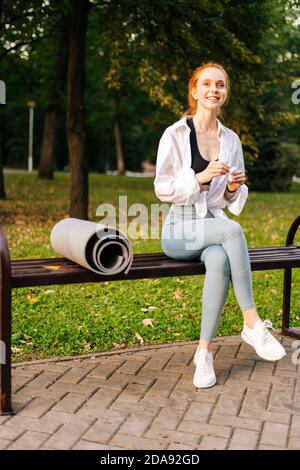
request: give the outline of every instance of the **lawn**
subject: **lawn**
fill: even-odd
[[[193,276],[145,280],[123,281],[108,283],[13,289],[13,361],[20,361],[53,356],[66,355],[89,354],[111,349],[131,347],[137,344],[151,344],[198,339],[201,313],[201,296],[204,276]],[[68,214],[69,178],[67,174],[57,173],[54,181],[39,181],[34,174],[6,174],[7,200],[0,202],[0,216],[8,237],[12,259],[18,259],[56,256],[49,243],[49,235],[54,224]],[[241,215],[237,218],[227,211],[228,216],[242,224],[249,247],[284,244],[287,231],[291,223],[300,212],[300,184],[295,183],[290,193],[264,193],[250,192],[247,203]],[[95,215],[97,206],[103,203],[111,203],[118,209],[118,195],[128,195],[128,207],[135,203],[143,203],[150,209],[151,203],[159,203],[153,191],[153,179],[97,175],[90,175],[90,220],[98,220]],[[253,283],[254,295],[258,311],[262,318],[269,318],[277,329],[281,326],[283,272],[279,271],[253,272]],[[240,333],[242,326],[242,315],[231,287],[218,330],[218,335],[234,335]],[[292,318],[294,325],[300,325],[300,270],[293,272]],[[131,239],[134,253],[161,252],[160,239]],[[299,232],[295,241],[299,242]]]

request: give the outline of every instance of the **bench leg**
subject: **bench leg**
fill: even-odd
[[[12,295],[11,272],[10,258],[5,234],[2,226],[0,226],[0,415],[12,414],[13,412],[11,406],[11,325],[12,321],[11,314],[11,301]]]
[[[282,334],[293,336],[300,339],[300,328],[290,328],[290,315],[291,293],[292,268],[285,268],[284,271],[283,301],[282,318]],[[294,244],[294,238],[297,231],[300,225],[300,215],[292,222],[287,235],[285,246],[290,246]]]
[[[1,399],[0,404],[0,415],[12,414],[13,412],[11,406],[11,292],[5,292],[5,296],[1,291],[0,310],[0,350],[0,395]]]
[[[300,328],[290,328],[290,318],[291,296],[291,292],[292,272],[292,268],[284,268],[284,275],[283,298],[282,321],[282,334],[292,336],[300,339]]]

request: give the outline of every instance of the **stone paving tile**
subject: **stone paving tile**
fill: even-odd
[[[37,397],[33,400],[19,412],[20,417],[21,416],[27,416],[33,418],[41,418],[49,410],[55,405],[56,401],[52,399],[49,399]]]
[[[120,450],[124,450],[124,448],[122,447],[118,447],[104,444],[100,444],[96,442],[95,442],[80,440],[72,447],[72,450]]]
[[[8,448],[10,450],[24,450],[22,449],[31,450],[35,450],[39,449],[44,442],[50,437],[50,435],[42,432],[31,431],[27,431],[11,444]]]
[[[205,436],[204,436],[201,441],[200,445],[196,449],[203,450],[225,450],[227,446],[228,440],[224,438],[219,437]]]
[[[254,450],[256,449],[259,438],[259,433],[255,431],[246,430],[242,429],[234,429],[234,431],[228,447],[228,449],[233,450],[244,450],[242,449]]]
[[[259,409],[260,408],[254,408],[243,405],[240,411],[239,416],[247,418],[259,419],[260,420],[272,422],[285,424],[289,424],[290,420],[290,416],[289,414],[281,413],[277,413]]]
[[[291,359],[293,338],[282,338],[288,353],[281,361],[273,363],[260,359],[249,346],[241,342],[240,336],[216,338],[213,343],[214,362],[218,383],[210,389],[196,390],[192,383],[194,370],[193,357],[198,342],[178,343],[135,348],[61,360],[56,358],[13,365],[13,399],[14,415],[0,416],[0,449],[72,449],[76,450],[151,449],[187,450],[197,449],[300,450],[300,366],[293,364]]]
[[[262,444],[277,445],[285,448],[288,435],[288,431],[289,427],[285,424],[265,422],[263,429],[261,439],[260,441]]]
[[[10,440],[0,438],[0,450],[4,450],[8,448],[8,447],[12,442],[13,441],[8,441]]]
[[[228,426],[217,425],[205,423],[205,425],[198,421],[187,420],[183,420],[178,427],[178,430],[182,432],[188,432],[192,434],[206,435],[207,436],[218,437],[229,438],[232,432],[232,427]]]
[[[181,421],[184,415],[184,410],[180,410],[172,408],[162,408],[161,410],[155,419],[154,418],[153,424],[154,426],[161,427],[172,430],[175,430]]]
[[[124,449],[132,449],[136,450],[140,449],[145,450],[159,450],[166,449],[169,443],[158,439],[154,435],[154,438],[144,438],[133,436],[129,434],[117,433],[110,442],[110,445],[118,446]]]
[[[82,439],[88,441],[96,442],[102,444],[108,444],[111,439],[117,432],[120,426],[120,421],[115,420],[115,422],[110,422],[107,420],[99,418],[82,436]]]
[[[246,418],[227,415],[219,415],[215,413],[214,413],[209,422],[212,424],[220,425],[225,426],[230,426],[233,428],[245,429],[252,430],[260,431],[262,427],[262,421],[255,419]]]
[[[84,425],[67,424],[63,424],[63,426],[44,444],[43,448],[45,449],[49,448],[54,449],[52,448],[59,449],[70,449],[82,436],[89,426],[88,424]]]

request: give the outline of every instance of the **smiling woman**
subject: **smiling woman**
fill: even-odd
[[[161,244],[163,251],[168,257],[178,260],[200,259],[205,263],[206,273],[202,298],[201,336],[194,358],[196,367],[193,382],[197,388],[207,388],[215,385],[216,378],[213,366],[213,357],[210,344],[215,334],[227,297],[230,281],[232,282],[235,295],[244,317],[243,340],[252,346],[260,357],[269,360],[280,360],[286,353],[283,347],[267,330],[268,323],[262,322],[258,315],[255,305],[252,288],[252,275],[247,243],[242,227],[235,221],[228,218],[223,210],[226,206],[237,217],[241,212],[248,196],[248,188],[245,184],[245,172],[242,146],[238,135],[221,123],[217,116],[221,114],[221,108],[229,99],[229,78],[223,67],[215,62],[202,65],[195,70],[188,84],[188,109],[182,118],[167,128],[160,140],[157,154],[156,175],[154,182],[156,195],[161,201],[173,202],[162,228]]]
[[[230,92],[230,81],[227,73],[221,65],[216,63],[207,63],[209,64],[204,64],[195,70],[189,82],[188,89],[188,108],[184,115],[197,115],[198,101],[205,109],[205,102],[214,105],[218,102],[218,106],[216,108],[216,116],[222,116],[221,106],[225,105],[229,102]],[[209,126],[204,126],[204,121],[201,126],[199,122],[199,130],[206,131]],[[208,116],[203,116],[206,121]],[[214,109],[213,107],[207,109]]]

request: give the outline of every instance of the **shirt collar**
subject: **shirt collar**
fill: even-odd
[[[176,122],[174,123],[172,127],[175,129],[177,129],[181,127],[185,127],[186,128],[190,131],[190,129],[186,121],[188,117],[192,117],[188,115],[189,116],[185,116]],[[220,136],[221,131],[224,132],[225,127],[217,117],[216,122],[217,120],[218,132],[218,136]]]

